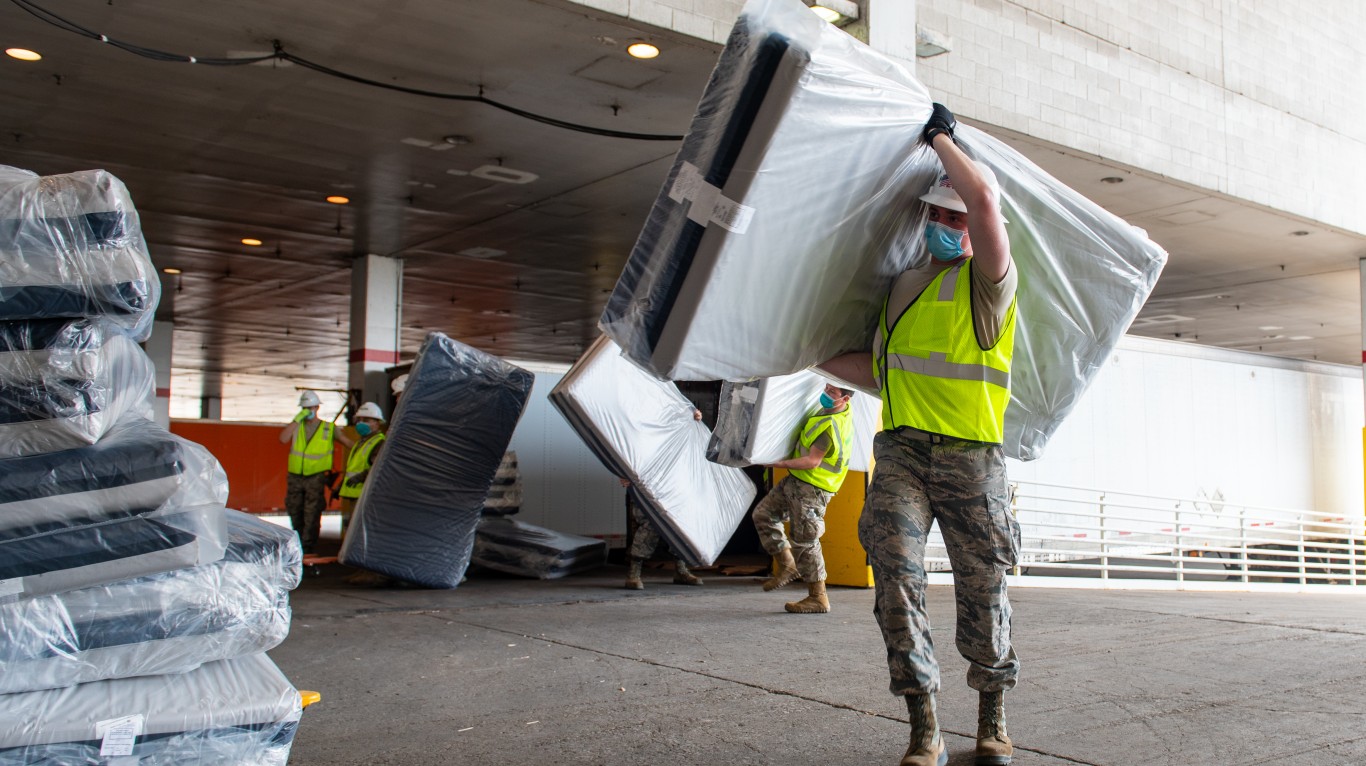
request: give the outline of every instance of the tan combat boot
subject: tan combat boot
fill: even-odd
[[[703,581],[699,578],[691,573],[685,563],[681,560],[676,560],[675,571],[673,582],[679,584],[693,586],[699,586],[703,585]]]
[[[782,588],[798,579],[798,573],[793,555],[790,547],[782,549],[779,555],[773,558],[778,571],[764,581],[762,588],[766,592]]]
[[[626,589],[643,590],[644,586],[641,578],[642,572],[643,560],[638,558],[628,557],[628,571],[626,580],[624,586]]]
[[[911,730],[910,743],[906,752],[900,762],[900,766],[945,766],[947,762],[947,750],[937,725],[935,698],[933,693],[905,695],[910,721]]]
[[[790,613],[811,614],[829,613],[830,607],[824,581],[817,581],[808,584],[809,595],[800,601],[785,603],[785,610]]]
[[[1012,743],[1007,734],[1002,691],[981,692],[979,696],[979,715],[974,766],[1006,766],[1012,762],[1013,748]]]

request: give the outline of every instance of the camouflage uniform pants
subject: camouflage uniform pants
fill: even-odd
[[[826,580],[826,573],[820,541],[825,529],[824,514],[833,493],[827,492],[794,477],[786,476],[769,492],[754,510],[752,517],[765,551],[772,556],[778,556],[785,547],[791,546],[799,575],[806,583]],[[788,521],[790,536],[784,534],[783,520]]]
[[[286,510],[291,519],[291,526],[299,535],[304,553],[312,553],[320,535],[321,515],[326,505],[326,473],[321,473],[305,476],[290,473],[287,477]]]
[[[629,551],[629,557],[644,560],[651,557],[658,546],[660,538],[658,531],[654,528],[637,503],[628,498],[628,505],[630,514],[635,526]]]
[[[941,444],[917,440],[899,430],[878,433],[874,446],[876,465],[859,525],[859,539],[869,556],[875,579],[875,614],[886,643],[893,695],[939,691],[940,682],[925,605],[925,545],[932,521],[937,520],[952,564],[957,611],[956,646],[968,663],[967,684],[978,691],[1010,690],[1015,684],[1020,666],[1010,642],[1011,608],[1006,595],[1005,574],[1018,561],[1019,529],[1010,509],[1002,447],[943,437]]]

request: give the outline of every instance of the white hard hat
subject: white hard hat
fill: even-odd
[[[355,411],[355,418],[370,418],[382,421],[384,420],[381,408],[375,402],[365,402]]]
[[[321,405],[320,399],[314,391],[307,390],[302,393],[299,402],[299,406],[305,408],[315,407]]]
[[[964,213],[968,212],[964,203],[954,188],[947,173],[941,173],[936,183],[923,195],[918,199],[933,205]],[[979,161],[973,162],[992,190],[999,206],[1001,194],[999,183],[994,173],[986,164]],[[1002,214],[1002,223],[1009,223],[1005,219]]]

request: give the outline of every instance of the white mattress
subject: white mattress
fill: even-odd
[[[584,354],[551,393],[550,399],[611,472],[632,482],[644,512],[680,556],[696,567],[712,564],[754,502],[755,487],[741,469],[709,463],[705,455],[710,433],[705,425],[693,418],[693,405],[670,383],[659,381],[624,358],[614,342],[602,336]]]
[[[925,205],[917,200],[940,173],[937,157],[919,138],[933,105],[924,87],[902,66],[816,18],[793,0],[750,0],[739,18],[684,142],[599,323],[632,360],[664,379],[746,381],[798,372],[844,352],[870,349],[878,314],[894,276],[922,260]],[[992,167],[1003,187],[1003,205],[1020,279],[1012,403],[1006,414],[1006,454],[1025,460],[1037,457],[1142,306],[1167,255],[1143,233],[1062,185],[1008,146],[966,125],[956,134],[967,152]]]

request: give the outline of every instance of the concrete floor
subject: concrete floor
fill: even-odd
[[[341,583],[341,566],[310,572],[295,595],[291,637],[271,654],[298,687],[321,691],[324,700],[304,712],[291,764],[640,764],[697,765],[896,764],[908,738],[904,704],[888,694],[882,642],[871,613],[872,591],[834,588],[829,616],[787,615],[780,605],[799,592],[761,593],[757,578],[712,576],[702,589],[671,585],[665,569],[652,571],[645,592],[623,591],[621,566],[553,583],[477,577],[453,591],[354,588]],[[1022,684],[1007,697],[1017,764],[1275,764],[1290,766],[1366,765],[1366,597],[1356,595],[1234,594],[1094,591],[1014,589],[1016,648],[1023,661]],[[952,646],[952,589],[932,586],[930,600],[945,685],[939,706],[953,764],[970,764],[976,697],[963,683],[965,665]]]

